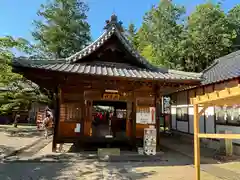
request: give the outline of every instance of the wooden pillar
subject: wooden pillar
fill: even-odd
[[[84,131],[83,135],[89,136],[91,135],[90,131],[91,133],[92,118],[92,101],[90,100],[86,100],[85,111],[86,109],[85,117],[81,123],[84,123]]]
[[[132,146],[135,150],[136,146],[136,108],[137,104],[136,103],[136,98],[134,98],[134,101],[132,103],[132,131],[131,136]]]
[[[54,102],[54,121],[55,119],[54,126],[54,132],[53,136],[52,149],[53,152],[56,152],[57,146],[57,140],[56,142],[58,130],[60,117],[60,101],[61,91],[59,87],[56,87],[55,92],[54,90],[55,95]]]
[[[86,131],[85,129],[87,125],[86,118],[87,120],[87,99],[86,101],[84,97],[81,101],[82,115],[80,122],[81,126],[81,130],[80,134],[83,136],[84,136]]]
[[[199,117],[198,104],[194,104],[194,158],[195,174],[195,180],[200,180],[200,142],[198,137],[199,131]]]
[[[159,101],[158,86],[156,86],[155,91],[154,101],[155,111],[156,128],[156,138],[157,148],[159,148],[160,144],[160,140],[159,142],[160,136],[160,120],[161,108],[161,104],[160,104],[161,102]]]

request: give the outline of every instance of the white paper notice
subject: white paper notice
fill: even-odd
[[[154,107],[139,107],[138,109],[137,107],[136,119],[136,123],[141,124],[155,124],[156,122],[156,108]]]
[[[74,132],[79,133],[81,130],[81,124],[79,123],[77,123],[75,128],[74,131]]]
[[[136,122],[140,124],[148,124],[149,118],[149,112],[137,112],[136,117]]]

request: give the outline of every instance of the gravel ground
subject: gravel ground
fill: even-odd
[[[165,150],[163,157],[160,161],[150,162],[100,162],[96,159],[86,159],[78,153],[67,153],[71,147],[71,144],[64,145],[62,153],[52,153],[51,150],[52,144],[48,143],[45,147],[41,147],[37,152],[34,147],[22,153],[24,161],[20,162],[13,159],[5,162],[0,162],[0,180],[109,180],[183,180],[193,180],[195,172],[194,170],[192,158],[186,156],[171,150]],[[232,163],[218,164],[201,164],[201,180],[239,180],[240,178],[239,170],[240,164],[239,162],[230,162]],[[56,157],[62,161],[53,162]],[[31,158],[36,158],[36,161],[30,161]],[[22,144],[22,139],[18,143]],[[30,153],[34,149],[34,154]],[[30,154],[30,157],[25,156]]]
[[[107,162],[100,162],[96,159],[84,159],[83,157],[77,156],[74,157],[74,161],[58,162],[6,162],[0,164],[0,179],[3,180],[109,180],[151,180],[194,180],[194,169],[192,165],[192,159],[177,153],[169,151],[164,154],[163,160],[156,162]],[[202,179],[207,180],[221,180],[221,178],[216,177],[204,171],[201,171]],[[65,159],[68,154],[60,154],[58,155],[60,158],[64,155]],[[74,156],[70,155],[69,154],[69,160]]]
[[[21,148],[31,144],[37,141],[42,135],[42,133],[38,132],[34,126],[32,127],[22,127],[14,128],[11,126],[5,126],[1,125],[0,128],[0,158],[13,151]]]

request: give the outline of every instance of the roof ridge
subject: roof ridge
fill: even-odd
[[[110,28],[104,31],[97,39],[87,46],[78,52],[66,58],[66,61],[74,62],[76,61],[78,57],[75,57],[79,55],[88,49],[92,46],[93,46],[97,43],[107,34],[109,34],[109,37],[103,39],[107,40],[110,36],[115,30],[117,28],[112,26],[112,28]],[[95,51],[97,49],[96,47]]]
[[[130,53],[134,53],[132,54],[136,56],[135,57],[140,59],[141,63],[142,63],[148,67],[148,68],[157,70],[158,68],[158,70],[167,71],[167,70],[163,68],[157,67],[154,66],[141,55],[132,45],[125,35],[122,33],[116,28],[115,33],[117,33],[118,36],[122,36],[118,38],[122,38],[123,41],[125,41],[124,45],[126,44],[130,47],[125,47],[130,51],[132,52]]]
[[[21,62],[22,63],[25,62],[23,63],[30,64],[28,63],[39,64],[51,64],[62,63],[66,63],[66,60],[64,59],[36,59],[24,58],[20,57],[22,58],[17,57],[19,58],[14,58],[13,61],[14,64],[16,64],[20,63],[19,61],[19,60],[23,62]]]
[[[73,63],[77,61],[79,57],[79,59],[84,57],[88,55],[92,52],[96,50],[107,40],[114,34],[121,40],[119,41],[123,41],[123,44],[128,51],[138,60],[140,61],[138,62],[142,64],[147,67],[146,68],[158,70],[163,72],[167,72],[167,69],[163,68],[156,67],[154,66],[142,56],[140,54],[132,45],[122,32],[119,31],[115,24],[111,24],[111,25],[102,35],[89,45],[80,51],[71,56],[67,58],[66,59],[67,62],[69,62]]]
[[[141,62],[142,63],[148,67],[149,69],[161,71],[166,73],[168,70],[167,68],[154,66],[153,64],[152,64],[145,58],[134,48],[132,44],[123,33],[119,32],[119,30],[116,29],[116,31],[118,31],[119,35],[122,36],[123,40],[128,44],[129,47],[130,45],[131,50],[133,50],[135,55],[138,56],[135,58],[140,58]]]
[[[192,72],[180,71],[178,70],[168,69],[168,72],[171,73],[177,74],[180,75],[188,75],[194,77],[202,77],[203,73],[199,72],[201,73]]]
[[[221,60],[228,58],[226,59],[230,59],[236,56],[240,55],[240,50],[238,50],[233,52],[232,52],[224,56],[217,58],[216,61],[220,61],[218,62],[223,61]]]
[[[211,69],[220,62],[218,60],[214,60],[212,64],[202,71],[200,72],[203,74],[207,72],[207,71]]]

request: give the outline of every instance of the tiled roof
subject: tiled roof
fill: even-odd
[[[196,80],[200,81],[201,79],[201,74],[199,73],[191,73],[179,71],[171,70],[166,71],[168,72],[164,72],[157,70],[152,70],[137,68],[126,64],[120,63],[97,62],[85,63],[59,63],[61,62],[55,63],[52,61],[47,63],[42,61],[20,60],[15,60],[14,63],[14,67],[26,67],[30,68],[43,69],[53,71],[55,71],[71,73],[86,74],[91,75],[98,75],[116,77],[121,77],[134,78],[164,80],[164,79],[181,80]]]
[[[136,62],[137,61],[145,67],[149,69],[153,69],[156,68],[152,65],[134,49],[129,41],[125,36],[124,33],[120,32],[118,28],[113,23],[110,28],[105,31],[100,37],[88,46],[83,49],[75,54],[67,58],[66,59],[67,62],[75,62],[87,56],[92,53],[98,49],[109,39],[114,35],[116,35],[121,42],[128,51],[129,52],[133,55],[132,56],[136,58]]]
[[[235,52],[234,52],[215,60],[213,64],[201,73],[203,73],[204,81],[201,83],[204,85],[219,82],[221,81],[230,79],[235,78],[240,76],[240,50]]]
[[[111,16],[111,20],[108,24],[106,30],[98,39],[88,46],[79,52],[65,59],[57,60],[39,60],[41,61],[34,60],[20,59],[14,60],[14,67],[24,67],[31,68],[44,69],[50,71],[57,71],[62,72],[83,74],[96,75],[118,77],[149,79],[154,80],[152,79],[166,80],[164,79],[181,80],[185,80],[200,81],[202,77],[202,73],[193,73],[171,70],[164,68],[160,67],[156,67],[151,64],[134,49],[128,39],[121,30],[118,25],[116,15]],[[134,61],[136,61],[139,67],[128,65],[130,64],[117,63],[97,62],[93,61],[89,62],[81,61],[81,59],[89,55],[97,50],[101,47],[113,36],[117,37],[120,42],[125,48],[132,56]]]

